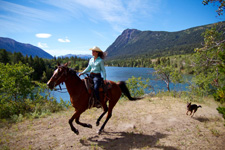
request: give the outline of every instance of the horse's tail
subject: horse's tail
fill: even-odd
[[[125,82],[123,81],[121,81],[117,83],[119,86],[122,92],[123,93],[125,93],[123,94],[129,98],[129,100],[136,100],[139,98],[135,98],[131,97],[130,93],[127,87]]]

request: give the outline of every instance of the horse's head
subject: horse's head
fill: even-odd
[[[54,72],[52,76],[48,82],[47,81],[47,86],[51,89],[52,89],[61,83],[65,82],[69,71],[69,67],[68,69],[67,65],[68,67],[68,63],[67,63],[63,65],[58,64],[57,68]]]

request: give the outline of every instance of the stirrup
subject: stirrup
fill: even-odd
[[[95,100],[94,107],[98,108],[101,108],[101,103],[97,100],[96,102]]]

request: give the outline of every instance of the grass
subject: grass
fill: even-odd
[[[217,136],[221,136],[220,135],[219,131],[215,129],[211,129],[210,131],[211,131],[213,135],[219,137]]]

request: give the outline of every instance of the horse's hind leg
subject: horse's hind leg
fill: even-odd
[[[107,112],[108,110],[108,108],[106,104],[103,105],[104,111],[97,120],[96,125],[97,127],[99,125],[102,118]]]
[[[121,91],[118,85],[114,84],[112,84],[112,88],[109,92],[108,95],[109,93],[109,102],[108,113],[106,119],[101,127],[98,132],[98,134],[102,134],[101,133],[104,129],[105,126],[111,117],[112,115],[112,111],[114,107],[118,101],[121,95]],[[106,112],[107,109],[104,108],[108,108],[104,106],[106,106],[106,101],[104,105],[103,104],[104,110],[103,114],[99,117],[99,118],[97,122],[98,124],[99,122]]]
[[[107,117],[105,121],[98,132],[99,136],[100,135],[102,131],[103,131],[106,124],[111,117],[112,115],[112,109],[110,109],[109,108]]]
[[[102,131],[103,131],[105,126],[110,118],[111,118],[112,114],[113,107],[114,107],[116,103],[115,104],[115,100],[113,103],[112,98],[110,102],[109,100],[109,108],[106,107],[106,108],[104,112],[99,118],[101,119],[107,111],[106,110],[108,110],[108,113],[106,119],[101,127],[98,132],[99,136],[100,135]]]

